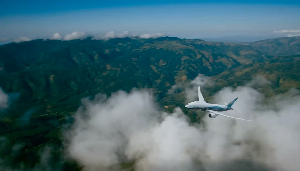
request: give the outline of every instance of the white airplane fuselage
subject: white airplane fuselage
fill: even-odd
[[[184,106],[189,109],[190,109],[206,111],[207,110],[219,111],[223,111],[232,110],[232,108],[226,105],[214,104],[203,102],[197,101],[193,101],[195,102],[191,102]]]

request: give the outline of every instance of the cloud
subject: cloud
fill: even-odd
[[[5,93],[1,87],[0,88],[0,115],[1,113],[1,112],[5,111],[11,104],[11,103],[19,97],[19,93]]]
[[[145,34],[139,35],[139,38],[146,38],[144,39],[153,38],[161,37],[164,35],[161,33],[155,33],[151,34]]]
[[[151,94],[145,90],[140,91],[134,90],[128,94],[122,91],[115,94],[106,101],[105,96],[95,101],[89,101],[85,100],[83,106],[76,114],[75,119],[75,123],[71,129],[65,133],[68,142],[67,151],[70,156],[75,159],[84,166],[84,170],[107,169],[113,166],[117,166],[121,163],[136,160],[135,169],[148,171],[153,170],[180,170],[190,168],[194,168],[193,157],[198,156],[192,148],[196,148],[200,137],[197,128],[190,126],[187,121],[181,110],[177,108],[174,113],[170,115],[159,111],[155,103]]]
[[[273,33],[300,33],[300,30],[281,30],[279,31],[273,31]]]
[[[8,104],[9,96],[3,91],[1,87],[0,88],[0,110],[3,109],[4,109],[8,108]]]
[[[253,119],[253,122],[246,122],[219,116],[215,118],[204,117],[203,123],[191,125],[181,110],[177,107],[173,113],[165,113],[156,106],[153,96],[146,90],[133,90],[129,93],[119,91],[108,98],[104,95],[99,95],[92,99],[84,99],[82,105],[75,115],[75,121],[71,128],[64,133],[67,154],[81,164],[86,171],[104,169],[123,170],[121,163],[128,163],[132,161],[134,169],[138,171],[165,170],[185,170],[189,171],[200,170],[252,170],[256,171],[265,170],[282,170],[297,171],[300,167],[299,159],[300,141],[299,127],[300,123],[300,116],[298,112],[300,108],[300,92],[296,90],[267,99],[260,93],[251,87],[246,86],[234,88],[227,87],[214,95],[214,102],[220,103],[227,102],[236,97],[240,97],[233,107],[243,113],[225,112],[229,115]],[[194,81],[202,84],[201,78]]]
[[[132,37],[134,36],[127,31],[123,31],[122,33],[118,33],[118,34],[113,31],[110,31],[108,32],[103,35],[96,35],[92,38],[95,40],[102,40],[100,39],[106,40],[114,38],[123,38],[128,37]]]
[[[163,36],[163,34],[162,33],[146,34],[142,34],[140,35],[136,34],[132,34],[127,31],[125,31],[121,33],[115,33],[114,31],[110,31],[108,32],[103,35],[97,35],[92,38],[95,40],[102,40],[100,39],[106,40],[114,38],[118,38],[131,37],[147,38],[155,38]]]
[[[7,37],[3,38],[0,38],[0,42],[6,42],[10,39]]]
[[[84,32],[73,32],[64,36],[63,40],[67,41],[77,39],[83,39],[87,37],[87,34]]]
[[[184,88],[184,84],[183,83],[179,83],[174,85],[171,87],[172,88],[168,90],[168,94],[172,94],[177,93],[175,92],[179,89],[183,89]]]
[[[234,112],[227,112],[233,116],[238,116],[246,118],[252,117],[255,122],[248,123],[235,121],[220,117],[214,120],[205,119],[207,127],[207,135],[209,140],[207,150],[210,155],[210,157],[216,161],[224,159],[227,160],[233,160],[238,159],[249,160],[255,163],[261,163],[268,167],[279,170],[289,170],[294,171],[300,167],[300,163],[294,161],[300,160],[300,155],[294,152],[300,149],[300,137],[298,134],[300,122],[300,116],[296,113],[300,108],[300,95],[298,90],[292,90],[285,94],[276,96],[270,99],[265,99],[263,95],[251,88],[247,87],[239,87],[235,89],[226,88],[215,95],[215,101],[219,103],[231,100],[236,97],[240,99],[233,105],[236,109],[242,112],[242,114],[238,114]]]
[[[115,38],[116,35],[115,35],[114,31],[109,31],[111,32],[107,32],[104,36],[104,40],[105,39]]]
[[[58,40],[62,39],[62,36],[58,33],[54,33],[52,37],[50,39],[54,40]]]
[[[290,37],[295,37],[300,36],[300,30],[282,30],[278,31],[274,31],[273,33],[283,33],[281,34],[285,33],[289,33],[285,36]]]
[[[246,84],[247,87],[249,87],[262,86],[267,85],[272,83],[266,79],[262,76],[255,76],[257,77],[253,77],[251,82]]]
[[[31,41],[33,39],[26,37],[20,37],[16,39],[13,39],[13,42],[18,43],[27,41]]]
[[[288,34],[287,37],[295,37],[300,36],[300,34]]]
[[[25,115],[23,115],[18,119],[20,120],[18,120],[21,125],[28,125],[30,123],[31,117],[34,112],[36,112],[37,108],[32,108],[28,110],[23,114]]]
[[[194,100],[198,100],[198,95],[197,90],[198,92],[198,87],[201,86],[201,88],[202,88],[206,86],[213,86],[214,82],[213,82],[209,79],[210,78],[202,74],[199,74],[195,79],[191,81],[190,86],[186,87],[185,90],[186,98],[186,102],[189,102]]]
[[[214,84],[214,82],[209,79],[210,78],[202,74],[198,74],[198,75],[195,79],[188,83],[183,83],[183,82],[175,84],[177,85],[172,86],[170,90],[168,90],[168,94],[172,94],[176,92],[178,89],[182,89],[185,93],[185,102],[190,102],[198,99],[198,95],[197,90],[198,92],[198,88],[200,85],[202,89],[203,88],[207,86],[213,86]]]

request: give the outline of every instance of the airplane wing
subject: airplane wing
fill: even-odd
[[[200,102],[205,102],[206,104],[206,101],[204,99],[202,94],[200,90],[200,85],[198,88],[198,98]]]
[[[229,118],[242,120],[247,121],[251,121],[253,120],[248,120],[240,118],[238,118],[226,115],[220,112],[212,111],[210,110],[208,111],[214,114],[219,115],[226,117],[230,117]]]

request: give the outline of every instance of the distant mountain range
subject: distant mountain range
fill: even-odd
[[[249,42],[247,43],[253,42],[260,41],[268,39],[273,39],[283,37],[285,36],[273,35],[264,35],[256,36],[248,35],[250,36],[244,35],[237,35],[233,36],[227,36],[211,38],[200,38],[206,41],[220,42],[233,43],[242,43]]]
[[[27,145],[16,158],[9,160],[12,164],[21,160],[29,165],[29,166],[37,160],[36,150],[49,143],[56,147],[58,151],[61,144],[60,136],[61,126],[65,121],[67,117],[72,115],[78,108],[81,98],[100,93],[110,94],[121,89],[129,92],[132,88],[151,88],[157,98],[157,102],[163,106],[183,106],[184,96],[179,95],[175,97],[167,93],[170,88],[177,83],[190,81],[200,73],[210,77],[216,82],[216,86],[212,93],[227,85],[234,86],[243,85],[254,76],[263,76],[272,82],[264,93],[271,96],[277,93],[286,91],[290,88],[300,88],[300,77],[299,73],[300,63],[300,37],[269,39],[251,43],[235,43],[209,42],[199,39],[181,39],[174,37],[161,37],[148,39],[132,38],[118,38],[106,40],[93,40],[89,38],[82,40],[63,41],[55,40],[36,40],[19,43],[11,43],[0,46],[0,86],[6,92],[19,93],[19,97],[0,118],[0,134],[10,139],[12,143],[22,141]],[[29,111],[32,113],[30,124],[25,126],[19,124],[19,118]],[[193,112],[187,112],[193,121],[197,121]]]
[[[300,54],[300,36],[296,37],[285,37],[283,38],[269,39],[246,44],[258,49],[261,52],[265,54],[276,56],[276,55],[281,56],[291,55]]]

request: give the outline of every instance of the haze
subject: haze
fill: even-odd
[[[64,36],[75,31],[82,32],[93,35],[98,34],[104,34],[110,31],[120,33],[127,31],[133,34],[151,34],[156,33],[183,38],[206,38],[210,40],[249,41],[254,41],[268,38],[296,36],[300,34],[300,24],[298,21],[300,17],[300,3],[296,1],[243,1],[243,3],[236,1],[204,1],[200,2],[191,0],[185,1],[146,1],[142,2],[130,1],[115,1],[111,2],[97,1],[79,1],[73,2],[67,0],[59,1],[35,1],[25,2],[18,0],[5,1],[0,1],[0,38],[1,42],[9,42],[15,39],[26,40],[40,38],[50,38],[54,33],[58,33]]]

